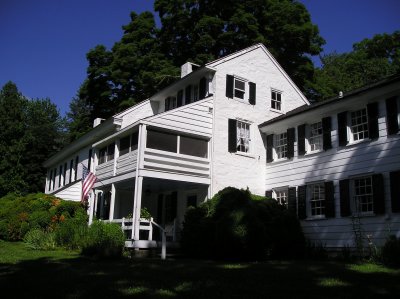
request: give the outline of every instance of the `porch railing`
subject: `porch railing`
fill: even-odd
[[[172,241],[174,242],[176,241],[177,223],[176,217],[172,224],[168,225],[164,228],[155,222],[153,218],[148,219],[140,218],[139,221],[140,225],[139,226],[139,231],[147,231],[148,235],[147,240],[152,242],[153,238],[153,226],[159,229],[161,234],[161,258],[164,259],[166,258],[166,247],[167,237],[171,237]],[[129,234],[133,228],[133,218],[123,218],[121,219],[114,219],[109,222],[121,224],[121,229]]]

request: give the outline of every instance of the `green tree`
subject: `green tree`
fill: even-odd
[[[308,81],[312,79],[314,67],[309,55],[317,55],[321,52],[324,41],[319,34],[318,27],[311,22],[310,16],[304,5],[296,1],[290,0],[247,0],[239,1],[233,0],[211,1],[201,0],[197,1],[189,0],[155,0],[155,9],[159,14],[162,25],[160,35],[163,53],[167,53],[175,65],[180,65],[189,60],[202,64],[206,62],[226,55],[257,43],[264,43],[294,81],[304,90]]]
[[[26,129],[26,125],[24,121],[26,114],[27,100],[19,92],[16,85],[11,82],[7,82],[0,92],[0,164],[0,197],[9,192],[15,192],[19,190],[23,190],[27,188],[27,184],[24,180],[24,176],[25,170],[22,161],[24,157],[25,147],[24,134]]]
[[[45,175],[45,170],[42,164],[49,156],[60,148],[63,142],[63,122],[59,115],[57,108],[49,99],[43,99],[29,100],[20,93],[14,83],[10,82],[4,86],[0,92],[0,177],[0,197],[10,192],[15,192],[22,193],[43,191]]]
[[[322,67],[316,70],[314,83],[312,85],[314,99],[324,99],[335,96],[341,91],[345,92],[371,83],[400,72],[400,31],[396,31],[392,34],[380,34],[376,35],[371,39],[366,39],[353,45],[353,51],[341,54],[333,53],[321,57]]]

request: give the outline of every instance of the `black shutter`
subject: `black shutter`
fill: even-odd
[[[169,97],[167,97],[167,99],[166,97],[164,101],[165,107],[165,111],[171,110],[170,109],[170,108],[168,104],[167,105]]]
[[[228,148],[229,152],[236,152],[237,150],[237,121],[234,119],[228,119]]]
[[[177,94],[177,107],[178,107],[182,106],[183,102],[183,90],[179,90]]]
[[[325,216],[328,218],[334,218],[335,216],[335,209],[334,190],[334,186],[333,181],[329,181],[324,183],[325,191]]]
[[[272,134],[266,136],[266,140],[267,148],[266,152],[267,160],[268,163],[273,161],[273,141],[274,135]]]
[[[307,186],[305,185],[298,187],[298,215],[299,219],[306,219],[307,215],[306,214],[306,192]]]
[[[379,137],[378,116],[379,118],[379,107],[377,102],[375,102],[367,105],[368,123],[369,138],[372,139],[376,139]]]
[[[390,184],[391,200],[392,212],[396,213],[400,212],[400,171],[390,172]]]
[[[296,189],[295,187],[292,187],[288,188],[288,210],[292,212],[292,213],[296,215],[297,211],[295,210],[297,210],[296,205],[297,207],[296,200]]]
[[[188,85],[185,90],[185,104],[187,104],[191,102],[191,90],[192,86],[190,85]]]
[[[226,97],[231,98],[233,98],[234,88],[234,76],[230,75],[227,75],[226,78]]]
[[[89,150],[88,159],[88,170],[91,171],[91,164],[92,160],[91,162],[92,158],[92,149]]]
[[[343,217],[350,216],[351,212],[350,207],[350,188],[349,190],[350,184],[350,180],[348,179],[344,179],[346,180],[342,180],[339,182],[340,192],[340,206],[341,216]]]
[[[253,105],[257,104],[256,103],[256,84],[252,82],[249,82],[249,103]]]
[[[374,212],[376,214],[384,214],[385,212],[385,201],[384,186],[384,182],[383,175],[381,174],[375,174],[373,175],[372,176],[373,198],[373,202]]]
[[[295,129],[293,128],[289,128],[287,131],[287,157],[289,158],[293,158],[294,156],[294,149],[295,133]]]
[[[397,97],[393,97],[386,99],[386,117],[387,129],[388,135],[395,134],[399,131],[398,114],[398,112]]]
[[[297,130],[298,134],[298,155],[304,155],[306,152],[305,147],[305,143],[306,125],[304,124],[299,126],[298,126]]]
[[[265,197],[270,198],[272,198],[272,190],[269,190],[265,191]]]
[[[347,145],[348,141],[347,136],[347,116],[348,112],[342,112],[337,115],[338,121],[338,130],[339,146],[343,146]]]
[[[199,86],[199,99],[204,99],[206,96],[207,89],[206,86],[207,81],[205,77],[204,77],[200,79]]]
[[[323,141],[323,149],[326,150],[330,149],[332,148],[331,135],[331,117],[326,117],[322,119],[322,123]]]

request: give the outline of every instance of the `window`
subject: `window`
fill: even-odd
[[[323,183],[321,183],[317,184],[309,185],[307,194],[309,194],[309,205],[310,213],[309,213],[312,217],[325,216],[325,187]]]
[[[250,124],[245,122],[237,121],[237,146],[236,151],[241,152],[248,153],[250,149]]]
[[[165,99],[165,111],[171,110],[177,107],[177,101],[176,97],[169,97]]]
[[[236,78],[234,78],[234,97],[244,100],[245,96],[245,82],[243,80]]]
[[[125,137],[120,139],[119,155],[121,156],[128,153],[130,148],[130,136]]]
[[[64,166],[63,172],[64,170],[63,175],[63,185],[66,185],[67,168],[67,163],[65,163]]]
[[[52,188],[54,191],[55,187],[56,181],[57,172],[57,168],[54,168],[53,175],[53,184]]]
[[[169,133],[157,131],[149,130],[147,132],[147,148],[150,148],[164,151],[173,152],[177,153],[177,135],[176,135]]]
[[[78,170],[79,156],[76,156],[75,161],[74,177],[75,182],[77,179],[78,174]]]
[[[179,153],[203,158],[207,158],[208,150],[208,141],[206,140],[200,139],[184,136],[180,136],[180,149]]]
[[[352,141],[357,141],[361,140],[366,139],[369,137],[368,126],[367,109],[363,109],[352,112],[351,113],[351,128],[350,126],[352,137]]]
[[[199,86],[197,85],[193,85],[193,91],[192,100],[193,98],[192,102],[194,102],[198,101],[199,97],[198,95],[199,91]]]
[[[278,159],[282,159],[287,158],[287,133],[285,132],[286,133],[276,134],[275,136],[275,140],[274,144],[275,146],[275,150],[276,158]]]
[[[353,198],[356,211],[363,214],[366,213],[371,213],[374,211],[373,202],[373,198],[372,177],[364,177],[362,178],[358,178],[353,180]]]
[[[322,135],[323,131],[322,126],[322,122],[318,122],[310,125],[309,132],[309,140],[308,138],[310,150],[311,152],[315,151],[319,151],[322,150],[323,146],[322,139]]]
[[[99,150],[99,165],[112,160],[114,159],[115,143],[112,143],[107,146]]]
[[[288,189],[277,189],[279,190],[274,190],[274,197],[278,203],[286,207],[288,206]]]
[[[271,108],[277,110],[282,110],[281,96],[281,92],[273,90],[271,92]]]

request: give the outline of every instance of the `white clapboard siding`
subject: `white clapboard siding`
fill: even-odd
[[[209,160],[205,158],[193,157],[185,155],[173,153],[151,149],[146,149],[145,152],[143,165],[144,169],[159,170],[168,172],[206,177],[210,177],[210,164]]]
[[[112,177],[114,173],[114,160],[101,164],[96,167],[96,172],[97,180],[101,180],[107,178]]]
[[[78,181],[54,193],[55,196],[65,200],[78,201],[80,200],[81,196],[81,191],[82,187],[81,180]]]
[[[355,237],[352,219],[349,217],[338,219],[329,219],[310,221],[302,221],[303,231],[307,239],[313,243],[321,244],[329,248],[336,248],[346,246],[355,247]],[[367,235],[375,246],[382,246],[390,234],[394,234],[400,237],[400,214],[390,216],[382,216],[364,217],[360,218],[361,226],[361,232],[363,236],[364,245],[367,245]]]
[[[196,133],[206,134],[211,136],[212,132],[212,113],[213,101],[211,97],[206,99],[193,103],[162,113],[146,119],[149,124],[157,126],[158,125],[164,127],[170,128],[174,130],[179,130],[184,129],[191,132]]]
[[[137,155],[138,151],[136,150],[131,152],[130,152],[122,156],[118,157],[117,162],[117,167],[116,172],[117,170],[117,175],[125,173],[134,171],[136,170],[137,162]]]

